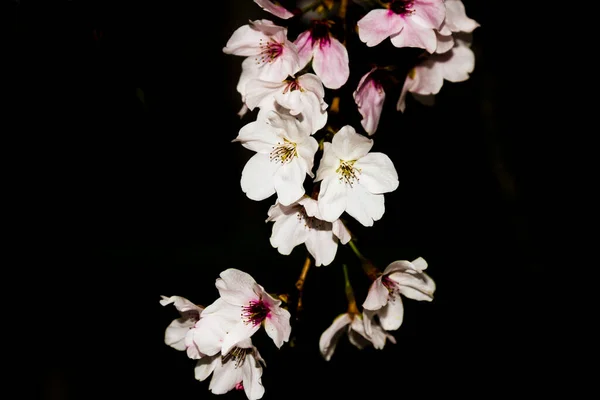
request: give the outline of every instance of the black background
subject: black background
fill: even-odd
[[[241,104],[236,88],[242,58],[221,53],[231,33],[250,19],[272,18],[249,1],[183,2],[26,1],[2,3],[2,23],[7,52],[5,80],[10,104],[4,111],[15,128],[7,136],[8,172],[19,257],[14,269],[23,274],[24,297],[31,302],[35,319],[25,373],[42,399],[213,397],[206,382],[194,381],[193,361],[163,343],[164,329],[177,314],[174,308],[159,306],[159,295],[181,295],[206,306],[218,296],[213,283],[219,272],[232,266],[249,272],[270,292],[291,291],[305,256],[303,245],[284,257],[269,245],[271,225],[264,222],[271,200],[256,203],[246,198],[239,186],[240,172],[251,153],[231,141],[246,122],[235,115]],[[475,70],[468,82],[445,83],[432,108],[409,99],[404,115],[385,108],[374,149],[392,157],[400,177],[400,188],[386,196],[386,214],[371,228],[353,227],[362,252],[383,269],[392,260],[425,257],[438,288],[432,304],[407,300],[404,324],[384,350],[356,350],[343,338],[330,363],[318,355],[318,336],[345,307],[340,262],[348,263],[358,299],[364,296],[368,283],[348,248],[340,247],[336,263],[310,271],[306,282],[305,311],[294,331],[297,346],[278,349],[258,334],[257,342],[267,363],[263,376],[265,399],[322,395],[390,397],[538,393],[545,390],[560,350],[549,334],[560,324],[554,317],[558,307],[552,288],[548,247],[555,236],[559,213],[548,213],[549,182],[558,178],[549,172],[555,158],[543,151],[548,140],[539,122],[550,111],[531,106],[548,100],[542,94],[545,83],[527,45],[543,37],[532,25],[534,6],[520,5],[507,22],[501,1],[464,1],[468,14],[482,25],[474,32]],[[243,399],[244,394],[233,392],[222,397]]]

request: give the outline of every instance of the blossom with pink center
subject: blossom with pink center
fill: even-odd
[[[293,18],[294,14],[282,6],[277,3],[279,2],[275,2],[268,0],[253,0],[258,5],[264,10],[282,19],[286,19]]]
[[[461,0],[445,0],[446,12],[446,16],[442,25],[437,33],[438,44],[436,49],[436,53],[443,53],[453,48],[454,44],[454,35],[460,33],[471,33],[481,24],[466,15],[465,7]]]
[[[406,97],[407,93],[411,93],[419,101],[425,104],[431,104],[434,95],[438,93],[441,89],[445,80],[452,82],[459,82],[466,81],[470,76],[474,69],[475,63],[475,57],[469,42],[457,39],[454,46],[451,50],[441,54],[432,54],[424,61],[412,69],[408,74],[406,78],[396,107],[399,111],[404,112],[406,105]]]
[[[298,52],[295,44],[287,39],[287,28],[276,25],[271,20],[255,20],[235,30],[223,49],[223,53],[246,57],[242,64],[242,71],[237,86],[237,91],[244,97],[246,83],[251,79],[260,79],[272,82],[279,82],[294,74],[300,69]]]
[[[376,46],[384,40],[389,37],[393,45],[398,48],[409,47],[422,48],[433,54],[437,45],[436,31],[441,27],[445,17],[445,12],[444,0],[393,0],[385,4],[385,9],[375,9],[370,11],[357,22],[358,32],[360,40],[370,47]]]
[[[224,336],[220,348],[221,354],[226,354],[239,343],[249,338],[263,326],[267,334],[279,349],[288,340],[291,332],[290,317],[289,311],[280,307],[281,301],[273,297],[247,273],[231,268],[222,272],[216,281],[216,285],[221,297],[203,310],[200,322],[207,318],[206,326],[221,326],[224,321],[231,321],[232,325]],[[199,349],[203,350],[203,346],[199,345]]]
[[[357,88],[353,93],[353,97],[360,113],[362,116],[361,124],[369,136],[373,135],[377,130],[386,95],[383,86],[381,82],[374,73],[379,69],[374,67],[360,79]]]
[[[399,186],[398,175],[391,159],[386,155],[380,152],[369,153],[375,141],[358,133],[349,124],[339,130],[333,137],[332,141],[323,143],[323,154],[316,175],[315,182],[321,181],[318,198],[318,208],[323,219],[330,222],[337,220],[344,211],[365,226],[372,226],[374,222],[382,218],[385,210],[384,199],[384,193],[392,192]]]
[[[242,127],[234,141],[239,142],[246,148],[257,153],[250,158],[244,167],[240,183],[243,191],[252,200],[261,201],[276,193],[280,203],[288,205],[299,199],[305,193],[304,182],[306,176],[315,177],[312,171],[315,153],[318,149],[318,143],[315,138],[311,136],[312,128],[310,121],[306,120],[302,121],[285,109],[277,110],[260,109],[256,120]]]
[[[332,323],[322,334],[319,341],[319,346],[321,354],[328,362],[334,353],[338,343],[343,334],[346,334],[350,343],[361,350],[370,345],[379,350],[383,348],[387,340],[395,344],[396,342],[394,337],[383,330],[377,321],[373,320],[369,314],[362,314],[347,312],[337,316]],[[367,332],[367,327],[370,332]]]
[[[315,261],[315,266],[329,265],[335,258],[339,242],[346,244],[352,237],[342,221],[338,219],[332,223],[322,220],[318,208],[317,201],[305,195],[299,200],[289,206],[282,205],[278,202],[269,208],[267,222],[274,221],[270,243],[275,248],[283,255],[289,255],[296,246],[304,243],[308,251],[313,257]]]
[[[279,105],[289,110],[290,114],[295,116],[300,114],[309,121],[312,127],[311,131],[313,134],[324,127],[328,119],[327,110],[328,105],[324,100],[325,91],[322,83],[317,75],[310,73],[305,73],[294,78],[290,77],[280,82],[273,82],[257,79],[250,80],[246,85],[246,94],[244,99],[245,103],[249,110],[259,107],[262,110],[274,110]]]
[[[298,50],[300,68],[304,68],[312,59],[312,68],[315,73],[321,80],[325,87],[331,89],[337,89],[344,85],[348,79],[349,75],[349,57],[346,47],[336,38],[331,34],[329,22],[323,21],[313,21],[310,28],[300,34],[294,42]]]
[[[180,351],[186,351],[188,356],[193,359],[197,359],[203,356],[192,341],[194,325],[199,321],[203,307],[196,305],[184,297],[176,296],[167,297],[161,296],[160,304],[164,306],[172,303],[180,313],[180,317],[172,321],[166,329],[164,339],[166,344]]]
[[[403,321],[404,311],[401,295],[414,300],[425,301],[432,301],[436,287],[434,282],[424,271],[427,267],[427,262],[420,257],[411,262],[403,260],[390,263],[380,276],[374,280],[370,287],[363,305],[364,310],[370,310],[372,315],[377,315],[382,327],[387,331],[399,329]]]

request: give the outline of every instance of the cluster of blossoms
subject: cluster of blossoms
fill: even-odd
[[[260,201],[274,198],[265,222],[273,222],[270,244],[281,254],[288,255],[298,246],[304,244],[308,254],[296,286],[299,310],[304,279],[310,265],[327,266],[335,260],[339,244],[346,245],[355,253],[372,283],[359,311],[347,274],[345,278],[348,310],[337,316],[321,336],[319,347],[325,361],[331,358],[343,332],[358,349],[369,345],[381,350],[387,341],[396,342],[391,332],[401,327],[404,311],[401,295],[414,300],[432,301],[436,283],[424,272],[428,265],[424,259],[394,261],[381,271],[357,249],[347,220],[369,228],[385,214],[385,195],[399,188],[398,174],[389,155],[372,150],[386,98],[397,87],[396,111],[405,112],[408,93],[422,104],[430,104],[445,82],[466,81],[473,70],[475,58],[470,46],[472,31],[480,25],[467,16],[462,0],[310,1],[273,2],[253,0],[273,18],[250,21],[234,31],[222,50],[227,54],[243,57],[241,73],[236,87],[241,99],[240,118],[255,117],[244,125],[233,140],[254,153],[241,172],[241,188],[250,200]],[[162,304],[173,304],[182,315],[167,328],[165,342],[197,361],[196,378],[203,381],[212,374],[209,388],[215,395],[242,388],[250,400],[261,398],[264,392],[261,379],[264,361],[250,339],[262,326],[278,348],[289,340],[291,330],[289,304],[268,293],[246,272],[230,269],[222,272],[216,284],[221,297],[204,309],[179,296],[163,297]],[[419,51],[405,60],[405,66],[376,63],[361,55],[353,55],[350,48],[369,49],[387,44],[389,38],[393,49],[410,48]],[[339,112],[345,96],[350,98],[352,108]],[[360,126],[349,124],[353,112],[359,113]],[[360,78],[349,88],[352,62],[352,72]]]

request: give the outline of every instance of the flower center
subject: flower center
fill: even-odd
[[[322,47],[329,45],[331,40],[330,33],[331,22],[325,21],[316,20],[312,22],[311,33],[311,38],[312,44],[317,43]]]
[[[328,225],[327,227],[328,222],[321,220],[315,217],[311,217],[307,215],[305,209],[303,208],[297,212],[297,218],[299,223],[301,224],[303,223],[305,228],[309,229],[322,230],[328,230]]]
[[[290,141],[284,138],[282,142],[278,142],[276,146],[273,146],[273,149],[270,154],[270,161],[283,164],[290,162],[297,156],[296,143]]]
[[[387,289],[390,295],[388,301],[392,301],[392,303],[395,299],[394,293],[398,291],[398,288],[396,283],[387,276],[383,276],[382,278],[382,282],[383,286]]]
[[[286,85],[283,91],[283,94],[296,90],[304,91],[304,90],[300,85],[296,78],[289,78],[285,80],[286,84]]]
[[[412,8],[414,1],[412,0],[394,0],[389,4],[388,8],[395,13],[401,15],[411,15],[415,12]]]
[[[270,310],[261,300],[256,301],[252,300],[247,306],[242,307],[242,320],[247,324],[253,324],[253,326],[259,325],[269,314]]]
[[[358,176],[361,172],[361,169],[355,168],[354,165],[357,160],[348,161],[340,160],[340,164],[336,171],[339,175],[339,181],[342,181],[352,186],[354,183],[360,181]]]
[[[226,355],[222,355],[221,359],[222,365],[229,361],[233,360],[235,364],[235,369],[242,365],[247,355],[253,352],[252,348],[245,348],[235,347],[229,351]]]
[[[284,47],[282,43],[277,42],[273,39],[271,39],[265,43],[261,37],[260,41],[259,46],[261,50],[259,55],[256,59],[257,64],[261,64],[270,63],[280,56],[283,52]]]

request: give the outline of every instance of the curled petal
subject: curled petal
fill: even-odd
[[[290,316],[290,312],[280,307],[273,309],[272,308],[269,316],[264,321],[266,333],[273,341],[279,349],[284,343],[288,341],[291,333]]]
[[[333,322],[322,334],[319,341],[320,352],[327,362],[330,360],[335,350],[337,344],[342,334],[346,331],[347,327],[351,322],[351,318],[347,312],[336,317]]]
[[[364,309],[369,310],[377,310],[381,308],[386,305],[388,301],[389,293],[388,289],[383,285],[381,277],[373,281],[369,288],[367,296],[365,300],[362,305]]]
[[[291,18],[295,15],[283,7],[275,4],[271,1],[267,0],[253,0],[258,5],[264,10],[282,19],[287,19]]]

